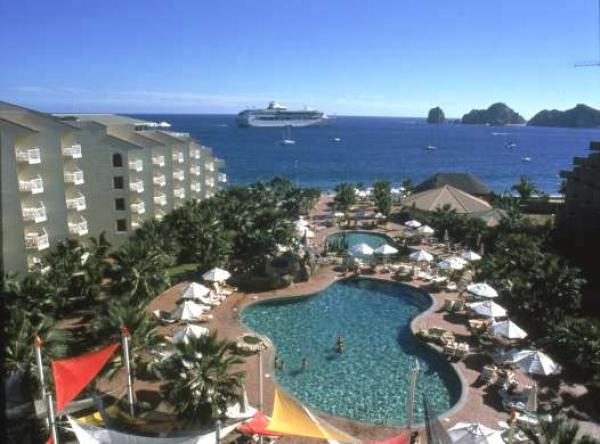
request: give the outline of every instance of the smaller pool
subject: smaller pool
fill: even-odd
[[[349,250],[355,245],[362,243],[365,243],[374,249],[386,244],[393,246],[395,246],[392,238],[384,234],[364,231],[342,231],[337,233],[327,236],[326,240],[328,247],[333,248],[336,250]]]

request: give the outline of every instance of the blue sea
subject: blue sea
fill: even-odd
[[[286,176],[300,186],[315,186],[328,191],[342,181],[362,182],[366,186],[379,179],[386,179],[397,185],[406,177],[418,182],[438,172],[468,172],[474,174],[495,191],[501,192],[507,190],[523,175],[527,176],[546,192],[555,194],[560,186],[559,170],[572,169],[572,157],[587,155],[590,141],[600,139],[600,129],[535,128],[531,127],[446,124],[436,125],[427,124],[424,119],[381,117],[335,117],[327,125],[293,129],[291,135],[297,144],[283,146],[276,144],[283,136],[282,129],[236,127],[234,115],[136,115],[135,117],[171,123],[174,131],[188,132],[204,144],[212,147],[217,155],[225,160],[229,184],[234,185],[251,183],[259,179],[266,180],[278,175]],[[424,150],[425,145],[435,145],[437,150]],[[522,162],[523,157],[530,157],[532,162]],[[505,147],[511,142],[517,145],[513,148]],[[333,137],[339,137],[341,142],[332,142]]]

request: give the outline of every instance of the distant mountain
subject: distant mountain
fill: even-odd
[[[440,107],[431,108],[428,114],[427,121],[429,123],[445,123],[446,119],[445,120],[445,115],[443,111]]]
[[[518,124],[525,124],[525,119],[505,104],[503,103],[494,103],[487,109],[475,109],[466,114],[462,118],[462,124],[490,124],[495,125]]]
[[[600,110],[598,110],[583,104],[577,104],[574,108],[563,111],[557,110],[543,110],[539,112],[529,120],[528,125],[533,126],[560,127],[587,128],[593,128],[600,127]]]

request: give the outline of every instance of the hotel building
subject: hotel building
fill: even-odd
[[[0,101],[1,197],[2,223],[2,257],[4,272],[44,269],[43,256],[47,250],[68,237],[77,238],[95,237],[104,232],[108,241],[116,247],[145,220],[160,219],[169,211],[182,205],[186,200],[210,198],[227,179],[223,172],[224,162],[214,156],[211,148],[202,145],[188,134],[166,131],[167,123],[160,124],[118,115],[100,114],[49,115]]]

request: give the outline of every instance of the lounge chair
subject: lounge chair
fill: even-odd
[[[455,300],[451,299],[446,299],[444,303],[443,310],[450,312],[454,311],[454,306],[456,302]]]
[[[152,312],[157,319],[162,323],[169,324],[174,323],[177,321],[174,319],[172,319],[170,313],[160,310],[155,310]]]
[[[496,367],[494,366],[484,366],[477,380],[487,386],[493,384],[496,380],[497,376],[496,371]]]

